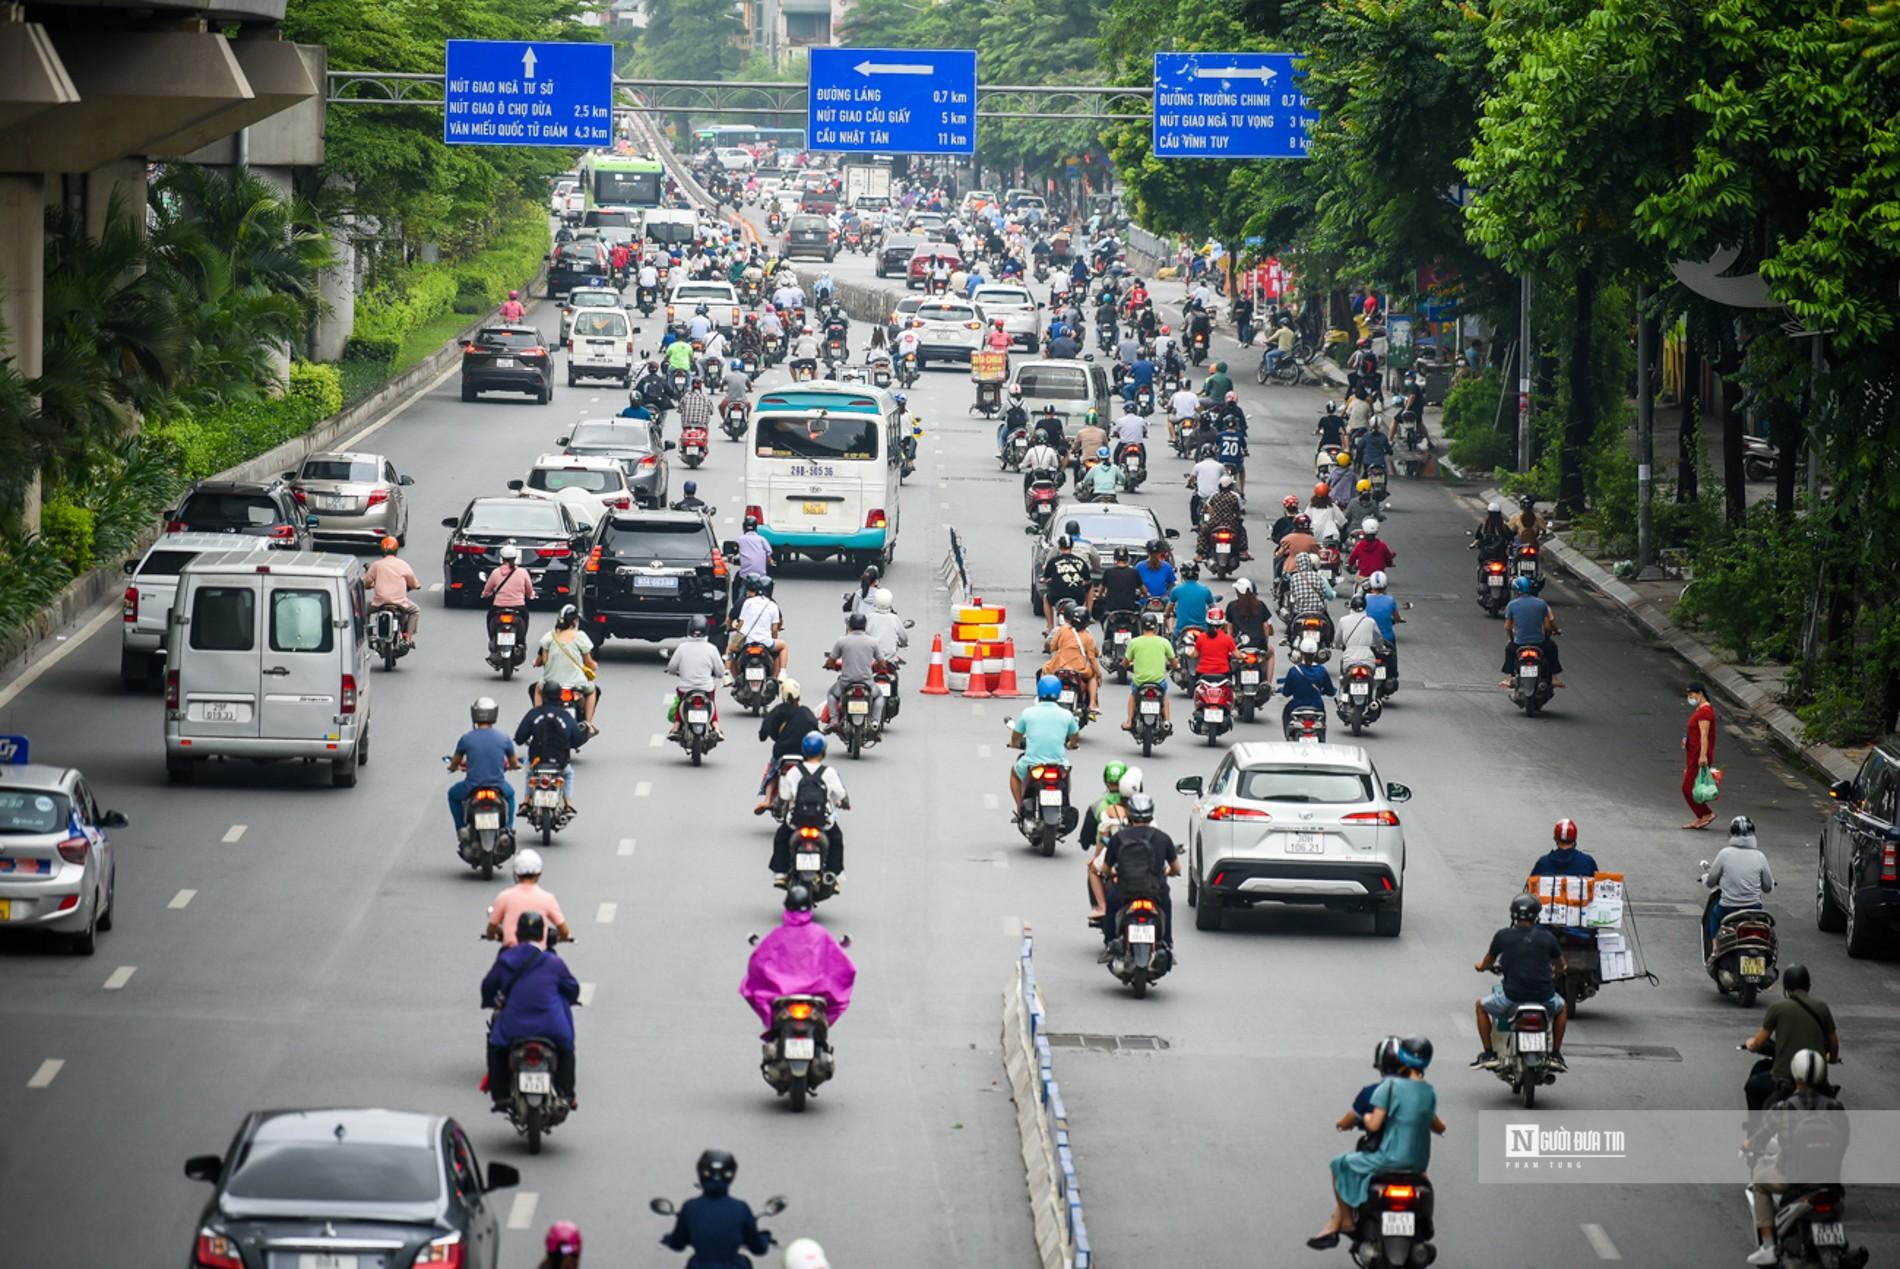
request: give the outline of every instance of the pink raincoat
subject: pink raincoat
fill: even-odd
[[[785,912],[782,926],[762,939],[752,954],[740,992],[768,1029],[771,1025],[773,1000],[788,995],[813,995],[826,1000],[828,1025],[835,1025],[848,1007],[856,970],[849,958],[823,927],[814,923],[812,912]]]

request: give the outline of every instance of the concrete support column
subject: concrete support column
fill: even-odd
[[[258,179],[271,187],[287,202],[294,199],[292,172],[288,166],[250,166],[249,171]],[[280,384],[287,386],[291,359],[291,349],[287,343],[272,348],[272,372]],[[239,135],[243,137],[250,129],[244,129]]]
[[[321,361],[334,361],[341,358],[346,343],[353,333],[354,307],[357,273],[355,244],[347,228],[337,227],[330,231],[331,245],[336,257],[336,263],[321,273],[319,279],[320,296],[326,311],[319,316],[315,328],[312,358]]]
[[[107,214],[116,196],[121,214],[127,217],[142,236],[146,228],[147,173],[145,160],[139,156],[111,162],[88,173],[86,199],[86,233],[96,241],[105,227]]]
[[[7,352],[20,374],[30,379],[41,374],[44,301],[44,178],[38,175],[0,174],[0,318],[5,322],[8,345]],[[26,497],[21,523],[29,533],[38,530],[40,517],[40,486],[36,478]]]

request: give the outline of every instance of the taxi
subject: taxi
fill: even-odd
[[[96,950],[98,932],[112,928],[117,868],[106,830],[127,826],[126,816],[115,810],[101,810],[89,782],[78,769],[28,762],[28,740],[22,736],[0,736],[0,931],[45,931],[66,936],[74,953],[91,956]]]

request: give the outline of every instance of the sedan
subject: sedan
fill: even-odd
[[[657,509],[665,505],[669,488],[669,466],[664,454],[675,447],[673,441],[659,442],[657,426],[648,421],[635,419],[603,418],[579,422],[570,434],[557,440],[566,454],[609,457],[617,461],[627,476],[629,487],[636,504]]]
[[[617,461],[609,457],[566,454],[544,454],[537,459],[526,480],[508,481],[508,487],[524,496],[562,502],[577,517],[594,527],[611,510],[632,510],[633,500],[626,474]]]
[[[115,858],[106,830],[126,826],[126,816],[115,810],[101,810],[85,777],[75,769],[26,762],[24,743],[10,754],[11,765],[0,765],[0,924],[10,931],[39,930],[70,936],[71,949],[83,956],[96,952],[98,931],[111,929],[115,910],[116,876]]]
[[[510,496],[479,498],[471,501],[461,516],[444,518],[442,525],[451,530],[443,560],[445,601],[450,607],[477,603],[489,572],[501,564],[501,548],[512,544],[520,549],[520,565],[528,570],[539,596],[546,601],[564,601],[575,592],[579,558],[593,526],[559,502]]]
[[[199,1155],[185,1162],[185,1175],[215,1187],[200,1217],[191,1264],[202,1269],[389,1269],[399,1266],[459,1266],[468,1269],[496,1269],[501,1262],[499,1224],[491,1194],[519,1183],[517,1169],[491,1161],[484,1175],[463,1127],[448,1116],[382,1109],[266,1110],[247,1115],[225,1155]]]
[[[600,308],[625,310],[625,301],[619,292],[611,288],[576,287],[560,306],[560,343],[565,344],[569,337],[577,310],[585,308]]]
[[[495,325],[481,328],[472,339],[463,344],[460,394],[463,402],[472,402],[484,391],[496,390],[528,393],[545,405],[552,399],[554,382],[551,355],[539,330],[526,325]]]
[[[1007,284],[987,284],[977,288],[972,297],[985,323],[1000,319],[1012,342],[1032,351],[1040,347],[1041,325],[1040,305],[1025,287]]]
[[[1093,575],[1098,577],[1116,547],[1126,545],[1134,556],[1145,555],[1149,541],[1166,541],[1178,537],[1178,530],[1162,527],[1155,512],[1146,506],[1117,503],[1064,503],[1041,529],[1034,525],[1025,526],[1025,534],[1035,535],[1031,558],[1030,595],[1032,610],[1039,615],[1044,611],[1040,577],[1048,558],[1057,553],[1056,538],[1066,535],[1075,537],[1079,551],[1089,557]]]
[[[1177,790],[1193,797],[1187,833],[1188,903],[1195,908],[1197,930],[1219,930],[1225,909],[1267,902],[1309,905],[1372,914],[1376,934],[1396,938],[1402,931],[1405,841],[1396,805],[1412,797],[1407,785],[1383,782],[1365,749],[1352,745],[1275,742],[1233,744],[1208,781],[1194,775],[1177,780]]]
[[[297,501],[319,517],[312,534],[318,539],[376,541],[387,535],[405,543],[408,525],[407,487],[414,485],[414,477],[398,474],[389,459],[379,455],[355,452],[319,452],[308,455],[299,468],[283,473]]]
[[[911,258],[919,248],[926,244],[922,236],[909,233],[887,233],[879,246],[875,259],[876,277],[881,278],[889,276],[906,274]]]
[[[926,286],[932,270],[938,260],[943,261],[952,273],[963,267],[961,254],[953,248],[939,245],[935,246],[920,246],[912,255],[906,268],[907,289],[918,289]]]
[[[983,342],[983,324],[974,305],[967,300],[939,297],[926,300],[918,306],[912,316],[911,325],[919,336],[918,365],[922,369],[929,358],[954,358],[968,361]]]

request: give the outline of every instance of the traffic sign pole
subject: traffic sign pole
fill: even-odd
[[[974,50],[860,49],[814,47],[809,50],[808,115],[808,148],[818,151],[973,155],[975,147],[976,57]]]

